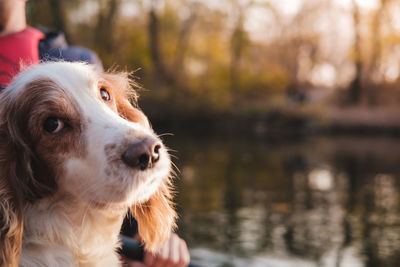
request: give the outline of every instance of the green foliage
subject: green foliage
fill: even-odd
[[[49,2],[46,0],[38,0],[34,1],[27,1],[26,11],[27,13],[27,23],[33,26],[37,26],[41,25],[49,27],[53,27],[53,22],[50,9]]]
[[[98,53],[106,69],[118,66],[129,71],[138,70],[136,74],[145,88],[153,90],[151,94],[145,94],[147,99],[156,103],[166,101],[172,108],[196,111],[204,110],[220,112],[236,111],[241,107],[259,107],[262,111],[275,100],[288,98],[291,89],[300,93],[302,84],[312,87],[308,74],[318,63],[331,64],[339,74],[343,62],[324,52],[322,33],[318,28],[320,12],[329,12],[322,2],[305,1],[302,8],[289,19],[272,1],[244,1],[230,0],[215,6],[200,1],[120,0],[60,0],[55,4],[54,0],[36,0],[27,2],[28,23],[34,26],[42,25],[54,29],[59,25],[65,25],[64,30],[71,43],[88,47]],[[383,30],[375,46],[364,37],[362,51],[358,57],[369,72],[378,72],[383,69],[379,64],[392,55],[400,38],[398,32]],[[258,8],[265,11],[265,16],[271,16],[272,27],[266,27],[265,35],[273,33],[268,41],[263,42],[255,41],[249,30],[247,23],[250,15],[247,11],[253,8]],[[389,29],[388,25],[379,25],[394,1],[381,1],[381,8],[369,15],[375,18],[372,28],[379,33],[379,29]],[[157,25],[156,32],[151,33],[150,29],[151,11],[155,16]],[[356,59],[351,46],[344,56],[350,63]],[[81,12],[88,9],[89,5],[91,10],[87,17]],[[125,9],[135,9],[130,15],[126,15]],[[367,78],[378,76],[370,74]]]
[[[241,73],[241,79],[242,83],[241,92],[244,96],[247,96],[251,98],[267,98],[273,94],[282,94],[289,85],[290,80],[287,73],[278,67],[275,69],[269,69],[269,71],[261,72],[249,72],[248,69],[243,69]]]
[[[98,53],[106,69],[110,67],[120,66],[129,70],[138,70],[136,74],[145,88],[154,89],[151,94],[145,94],[148,101],[161,102],[166,101],[172,106],[183,108],[194,111],[203,110],[222,112],[237,108],[237,98],[241,101],[252,101],[252,99],[267,98],[270,94],[283,93],[290,81],[284,68],[277,63],[265,65],[264,63],[254,66],[254,61],[246,57],[254,48],[246,31],[243,27],[243,17],[239,18],[235,29],[228,30],[229,14],[222,10],[210,8],[203,4],[199,3],[195,6],[186,1],[172,2],[168,1],[161,7],[157,1],[153,2],[159,26],[158,36],[161,61],[166,71],[166,78],[157,73],[150,50],[149,25],[149,7],[147,1],[129,1],[137,5],[140,14],[133,17],[121,17],[122,4],[128,2],[107,0],[99,1],[90,0],[91,4],[98,5],[98,13],[78,22],[73,20],[75,12],[82,8],[87,1],[72,1],[60,0],[63,8],[70,8],[62,11],[68,14],[65,18],[71,38],[75,43],[92,49]],[[54,19],[51,13],[50,0],[28,1],[28,13],[29,23],[33,25],[45,25],[54,29]],[[99,35],[96,31],[101,31],[107,17],[112,18],[112,14],[105,13],[107,5],[112,2],[118,4],[118,11],[117,21],[114,25],[107,44],[111,41],[112,47],[111,54],[105,42],[96,41]],[[190,15],[182,16],[183,11],[187,11]],[[188,19],[192,14],[193,20]],[[103,26],[99,27],[100,21]]]

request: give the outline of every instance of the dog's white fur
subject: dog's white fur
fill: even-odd
[[[160,159],[154,167],[143,170],[127,166],[120,158],[129,145],[148,137],[158,140],[143,113],[128,103],[128,83],[124,75],[98,74],[88,64],[59,62],[43,64],[31,67],[19,75],[5,90],[0,97],[0,144],[0,197],[2,201],[0,208],[0,265],[14,265],[27,266],[120,266],[116,252],[119,232],[123,217],[130,208],[139,222],[139,231],[150,250],[154,249],[166,239],[174,224],[175,214],[171,207],[169,186],[170,160],[164,145],[159,151]],[[44,120],[49,117],[58,118],[69,127],[53,135],[43,131]],[[103,101],[99,89],[105,87],[111,96],[111,101]]]

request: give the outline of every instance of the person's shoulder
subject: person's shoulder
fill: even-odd
[[[95,52],[89,49],[79,46],[69,46],[63,33],[58,31],[58,32],[47,31],[42,30],[46,36],[39,43],[39,53],[40,59],[44,61],[55,60],[62,60],[71,62],[82,61],[96,66],[99,70],[103,69],[101,62],[99,58]]]
[[[29,35],[33,36],[38,39],[41,39],[45,37],[44,33],[39,30],[32,27],[28,27],[30,26],[26,27],[24,31],[22,31]]]
[[[45,37],[44,33],[34,28],[28,26],[24,29],[20,31],[2,35],[0,35],[0,41],[5,42],[9,42],[13,43],[18,42],[27,42],[31,43],[33,42],[37,42]]]

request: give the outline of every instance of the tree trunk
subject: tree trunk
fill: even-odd
[[[155,6],[158,0],[153,0],[149,14],[149,18],[148,31],[149,38],[150,54],[153,62],[154,72],[153,70],[154,80],[153,78],[155,89],[160,89],[164,85],[168,85],[176,87],[179,87],[176,77],[170,72],[166,69],[164,61],[162,57],[159,35],[160,30],[159,27],[159,20],[156,13]]]
[[[69,33],[66,26],[66,21],[65,14],[64,10],[65,10],[63,1],[61,0],[48,0],[50,5],[53,23],[54,27],[58,30],[62,31],[67,41],[71,41]]]
[[[232,34],[231,41],[231,63],[230,67],[231,77],[231,87],[233,95],[233,100],[234,102],[240,90],[240,85],[241,81],[240,77],[241,59],[243,53],[245,38],[245,33],[243,27],[243,14],[240,12],[235,28]]]
[[[355,0],[352,0],[353,4],[353,17],[355,37],[354,46],[354,52],[355,62],[354,62],[356,69],[355,77],[354,78],[350,85],[349,92],[349,103],[353,104],[357,104],[361,101],[362,93],[362,74],[363,64],[361,58],[361,45],[360,22],[360,15],[359,8]]]
[[[96,28],[95,39],[98,45],[102,48],[103,52],[109,53],[113,52],[114,46],[114,40],[113,36],[115,23],[121,1],[119,0],[108,0],[105,7],[100,7],[98,19]]]
[[[160,85],[164,80],[165,74],[165,70],[163,62],[161,58],[160,52],[159,33],[159,22],[154,8],[153,5],[149,13],[149,27],[148,25],[149,38],[150,54],[153,62],[153,66],[154,68],[156,85]]]
[[[196,20],[197,16],[197,14],[193,10],[191,14],[183,23],[183,25],[178,37],[177,46],[176,51],[177,51],[174,64],[175,69],[183,70],[184,57],[188,47],[190,35],[192,28]]]
[[[371,62],[368,72],[370,78],[369,82],[368,99],[369,105],[373,106],[377,104],[377,91],[376,93],[377,88],[375,84],[377,82],[371,79],[375,77],[379,83],[382,77],[380,72],[379,67],[381,63],[382,52],[381,29],[381,21],[383,17],[383,11],[385,6],[387,2],[386,0],[380,0],[380,6],[377,10],[373,19],[372,26],[372,33],[373,43],[372,50],[373,48]]]

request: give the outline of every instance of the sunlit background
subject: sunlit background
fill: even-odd
[[[31,25],[63,31],[70,44],[87,47],[97,52],[106,68],[134,71],[135,80],[142,84],[140,104],[158,133],[174,133],[164,136],[166,144],[173,149],[174,161],[180,170],[176,183],[178,188],[176,200],[180,216],[178,233],[188,242],[193,261],[204,266],[328,266],[359,267],[400,266],[400,0],[139,0],[28,0],[28,20]]]

